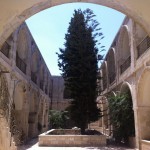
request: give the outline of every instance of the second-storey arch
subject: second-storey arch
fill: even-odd
[[[49,72],[47,71],[45,72],[45,93],[48,94],[48,88],[50,88],[48,87],[48,78],[49,78]],[[48,70],[48,69],[47,69]]]
[[[28,57],[29,51],[30,49],[29,44],[30,46],[29,41],[28,37],[29,38],[27,33],[28,33],[25,27],[23,26],[25,26],[24,23],[21,27],[20,29],[19,27],[17,42],[16,57],[16,65],[22,72],[26,74],[27,66],[29,57],[28,59]]]
[[[108,62],[104,61],[101,67],[102,71],[102,81],[103,85],[102,83],[103,88],[101,89],[105,90],[107,88],[108,84],[108,74],[107,63]]]
[[[118,65],[120,72],[121,75],[126,69],[130,67],[131,63],[131,55],[130,48],[131,50],[130,46],[130,42],[131,42],[129,30],[127,25],[123,25],[125,26],[121,26],[123,27],[121,28],[118,40],[118,53],[119,65],[118,63],[119,67]]]
[[[111,84],[115,81],[116,75],[116,68],[115,53],[115,49],[113,48],[111,48],[108,53],[107,55],[107,59],[108,73],[108,80],[109,84]]]
[[[134,24],[134,34],[136,38],[135,39],[135,43],[136,49],[135,54],[136,52],[136,58],[138,59],[144,52],[150,48],[150,38],[146,32],[139,24],[135,23]]]
[[[41,65],[39,75],[40,87],[43,91],[44,87],[44,74],[45,72],[44,65]]]
[[[37,83],[38,72],[39,66],[39,54],[37,50],[35,51],[34,51],[31,57],[31,80],[35,83]]]

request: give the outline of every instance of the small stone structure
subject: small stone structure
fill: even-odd
[[[142,140],[141,143],[141,149],[144,150],[150,150],[150,141],[144,140]]]
[[[62,133],[64,130],[64,133],[68,133],[68,135],[65,134],[61,135],[52,135],[55,133],[60,133],[60,130],[57,130],[53,129],[40,135],[39,136],[39,146],[66,146],[64,147],[69,146],[67,147],[72,146],[105,146],[106,144],[106,136],[104,135],[75,135],[80,132],[79,131],[78,129],[76,130],[66,129],[68,130],[62,129]]]

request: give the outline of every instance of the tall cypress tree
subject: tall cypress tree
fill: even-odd
[[[103,34],[99,32],[100,29],[98,28],[99,24],[96,20],[93,19],[95,16],[89,8],[84,11],[79,10],[75,10],[70,22],[67,34],[65,36],[66,41],[64,45],[65,47],[64,49],[60,49],[60,53],[58,55],[59,60],[58,61],[58,66],[62,71],[62,75],[65,81],[65,87],[69,90],[71,94],[71,98],[73,99],[69,108],[70,113],[72,118],[77,126],[81,128],[81,133],[83,134],[88,123],[97,120],[100,116],[100,110],[96,107],[97,87],[97,79],[98,63],[97,56],[98,52],[96,36],[103,38]]]

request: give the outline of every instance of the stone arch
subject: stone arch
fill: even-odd
[[[99,69],[98,73],[99,79],[97,81],[98,91],[98,95],[100,95],[102,91],[102,85],[103,87],[102,82],[102,69]]]
[[[131,97],[132,95],[132,89],[131,85],[127,82],[124,82],[121,86],[120,91],[121,95],[123,93],[125,93],[129,91],[131,92]]]
[[[132,109],[134,105],[133,97],[133,93],[131,85],[127,82],[125,82],[127,81],[123,82],[120,88],[120,90],[119,94],[130,94],[132,101]]]
[[[12,47],[13,36],[12,33],[0,48],[0,50],[7,58],[11,58],[11,52],[12,54],[11,48],[12,50],[11,46]]]
[[[130,50],[131,42],[130,33],[127,25],[123,25],[121,28],[118,40],[118,54],[120,74],[121,74],[130,66],[131,62],[131,54]]]
[[[26,71],[28,62],[29,48],[30,50],[29,45],[30,45],[29,42],[28,36],[27,32],[28,33],[24,27],[24,24],[19,28],[17,42],[16,57],[16,64],[19,69],[26,74]]]
[[[41,94],[40,96],[40,103],[38,113],[38,131],[40,134],[43,130],[43,120],[44,106],[44,98]]]
[[[115,91],[111,91],[110,96],[117,96],[117,95]]]
[[[39,54],[37,50],[33,52],[31,59],[31,80],[35,83],[37,83],[38,74],[39,64]]]
[[[107,55],[107,59],[108,73],[108,80],[109,84],[113,83],[115,81],[116,75],[116,61],[115,57],[116,53],[115,55],[115,49],[113,48],[111,48],[108,53]]]
[[[101,96],[99,97],[97,103],[98,101],[98,106],[100,109],[102,114],[102,118],[100,118],[99,122],[99,126],[103,127],[103,134],[110,134],[107,132],[109,127],[109,123],[108,118],[109,120],[108,115],[108,101],[106,96]]]
[[[140,139],[146,140],[150,140],[150,127],[149,129],[150,123],[150,116],[149,118],[150,110],[150,91],[149,93],[150,85],[150,67],[146,67],[142,73],[140,78],[138,82],[137,93],[137,97],[138,113],[139,131]]]
[[[4,20],[1,25],[0,32],[2,36],[3,37],[7,38],[9,35],[13,30],[13,29],[17,27],[28,18],[33,15],[45,9],[55,6],[67,3],[80,2],[86,2],[101,5],[109,7],[117,10],[123,13],[124,13],[135,20],[137,22],[143,26],[147,31],[149,33],[150,29],[146,27],[150,26],[149,25],[149,15],[147,12],[149,8],[147,7],[149,4],[148,0],[147,2],[143,4],[142,2],[133,0],[132,2],[128,0],[127,1],[113,0],[103,0],[99,1],[95,0],[70,0],[72,1],[64,0],[59,1],[51,0],[41,0],[37,1],[33,1],[26,3],[25,2],[23,3],[17,1],[16,3],[13,3],[12,7],[8,7],[8,3],[6,1],[6,4],[3,1],[0,9],[4,11],[5,10],[1,8],[6,8],[5,11],[10,12],[6,14],[4,13],[2,20]],[[8,26],[11,27],[8,32]],[[5,7],[3,6],[7,5],[7,7]],[[9,5],[11,6],[11,2]]]
[[[53,88],[52,90],[53,86],[53,81],[51,77],[51,76],[50,74],[48,83],[49,89],[48,94],[50,99],[51,99],[52,102],[52,92]]]
[[[38,51],[34,51],[32,55],[31,61],[32,59],[31,64],[31,70],[34,74],[35,73],[38,71],[39,63],[39,55]]]
[[[39,100],[38,95],[36,90],[32,89],[31,94],[31,100],[29,102],[29,112],[36,112],[37,113],[39,105]]]
[[[31,138],[36,137],[38,134],[38,130],[37,126],[38,122],[38,114],[37,116],[39,107],[39,101],[38,94],[36,90],[32,89],[31,97],[29,103],[29,110],[28,123],[29,127],[28,125],[28,137]]]
[[[48,83],[49,79],[48,81],[49,77],[49,73],[47,68],[45,71],[45,93],[48,94]]]
[[[127,98],[128,102],[128,107],[132,108],[130,109],[131,111],[130,115],[131,113],[131,116],[130,116],[132,120],[132,124],[129,124],[132,126],[133,132],[132,130],[133,134],[132,132],[133,135],[130,136],[135,136],[135,120],[134,116],[133,103],[133,94],[131,93],[133,93],[131,85],[127,82],[124,82],[121,86],[120,90],[120,94],[125,94],[129,97]]]
[[[28,90],[27,86],[23,81],[19,80],[17,80],[16,82],[15,80],[14,89],[14,109],[13,111],[15,118],[16,125],[21,135],[20,135],[19,139],[21,142],[25,142],[27,140],[28,136],[28,112],[29,114],[27,98],[28,94]]]
[[[104,63],[102,65],[102,76],[103,86],[103,90],[105,90],[107,88],[108,84],[108,73],[107,62],[105,60]]]
[[[134,24],[134,36],[136,37],[135,40],[135,48],[136,46],[135,50],[136,58],[138,59],[144,52],[150,48],[150,43],[149,45],[150,41],[150,35],[149,37],[147,33],[139,24],[135,23]]]
[[[4,74],[0,74],[0,150],[2,150],[8,148],[7,144],[8,140],[9,139],[3,137],[6,137],[6,132],[8,135],[8,132],[6,128],[6,127],[10,125],[8,125],[9,113],[9,94],[7,82],[6,78]]]
[[[40,70],[40,75],[39,73],[40,77],[39,75],[40,81],[40,87],[43,91],[44,87],[44,76],[45,72],[44,65],[41,65]]]
[[[27,62],[28,54],[29,47],[27,46],[29,45],[28,42],[27,32],[25,28],[21,27],[23,28],[20,28],[18,32],[18,36],[17,41],[18,39],[17,44],[17,50],[16,50],[18,54],[19,57],[25,62]]]
[[[8,104],[9,106],[9,94],[7,82],[6,77],[2,74],[0,74],[0,115],[4,117],[8,117],[8,113],[9,109]]]
[[[139,24],[135,23],[134,26],[135,33],[136,39],[135,37],[136,46],[138,46],[138,45],[147,35],[147,33]]]
[[[45,98],[43,112],[43,127],[45,131],[48,126],[47,121],[48,123],[48,106],[49,108],[48,104],[48,100]]]
[[[21,81],[19,80],[15,82],[14,97],[15,110],[21,111],[22,110],[23,110],[24,103],[25,99],[26,89],[24,83]]]

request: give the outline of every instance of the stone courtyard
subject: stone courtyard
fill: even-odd
[[[104,113],[102,118],[98,122],[94,129],[99,128],[101,133],[108,136],[112,133],[112,128],[109,121],[109,114],[106,110],[108,103],[107,99],[109,95],[116,95],[119,93],[123,93],[130,91],[132,98],[134,119],[135,123],[135,138],[137,150],[150,150],[150,97],[149,88],[150,90],[150,15],[149,11],[150,1],[148,0],[143,1],[129,0],[124,1],[120,0],[33,0],[27,1],[23,0],[19,1],[8,1],[1,0],[0,3],[1,12],[0,19],[1,23],[0,24],[0,102],[3,106],[0,119],[0,150],[18,150],[17,145],[31,140],[31,139],[48,130],[49,126],[48,121],[48,114],[49,108],[54,109],[62,109],[69,104],[61,98],[60,102],[54,91],[57,86],[54,81],[56,81],[62,85],[62,81],[57,77],[54,78],[51,74],[37,46],[24,21],[31,16],[36,13],[47,8],[70,2],[90,2],[94,4],[100,4],[121,11],[131,18],[126,17],[111,46],[99,70],[100,77],[103,77],[103,81],[99,82],[99,91],[103,91],[97,99],[98,105]],[[116,146],[94,147],[39,147],[36,138],[28,144],[19,148],[21,150],[68,150],[134,150],[128,148]],[[63,96],[63,91],[60,87],[56,92],[58,92]]]
[[[134,150],[134,149],[122,147],[114,146],[97,147],[39,147],[38,144],[37,139],[32,140],[31,142],[24,146],[20,147],[20,149],[18,150]]]

